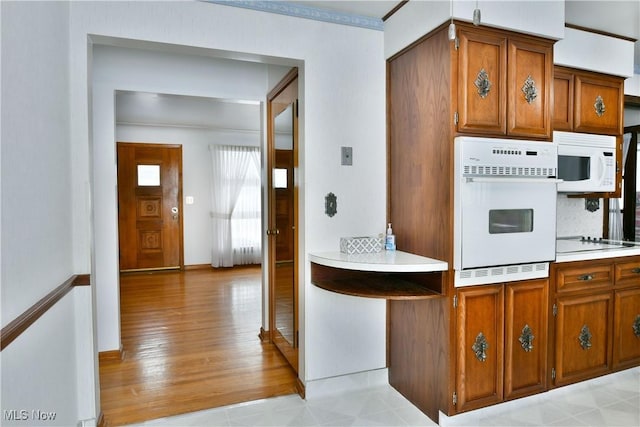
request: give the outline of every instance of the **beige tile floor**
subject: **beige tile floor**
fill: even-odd
[[[261,400],[145,422],[136,426],[304,426],[431,426],[436,425],[390,386],[380,386],[358,391],[302,400],[296,395]],[[589,381],[557,389],[538,395],[450,417],[441,417],[440,424],[446,426],[640,426],[640,368],[634,368]]]

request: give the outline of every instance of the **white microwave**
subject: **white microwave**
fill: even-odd
[[[557,144],[558,160],[558,167],[557,178],[562,181],[558,184],[558,192],[576,193],[599,192],[611,192],[615,191],[617,161],[616,156],[616,136],[569,132],[553,131],[553,143]]]

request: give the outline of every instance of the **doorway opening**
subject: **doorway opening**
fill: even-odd
[[[200,261],[194,258],[194,251],[198,250],[190,246],[188,242],[189,236],[196,235],[198,241],[208,240],[204,236],[211,234],[207,231],[210,224],[210,213],[208,208],[206,211],[206,217],[203,221],[207,222],[206,226],[195,231],[189,228],[194,223],[189,218],[189,214],[194,206],[202,206],[202,197],[196,192],[192,192],[188,187],[195,181],[188,176],[193,170],[190,163],[202,159],[209,159],[209,152],[202,153],[202,150],[193,150],[190,152],[186,143],[182,144],[184,168],[183,169],[184,190],[179,198],[181,205],[177,206],[178,210],[179,220],[183,222],[184,229],[183,230],[184,246],[182,258],[180,262],[181,271],[168,271],[163,273],[137,272],[129,273],[126,279],[120,279],[117,275],[114,281],[116,285],[115,291],[117,300],[117,319],[111,318],[117,322],[106,322],[110,325],[113,323],[118,323],[118,340],[122,345],[119,358],[120,362],[132,359],[126,359],[134,354],[127,349],[126,339],[124,335],[125,322],[130,322],[123,317],[120,319],[120,314],[124,309],[125,302],[124,297],[125,287],[129,285],[129,281],[136,283],[141,278],[145,278],[154,281],[163,282],[170,279],[176,281],[171,284],[164,283],[163,286],[168,287],[177,286],[185,288],[190,279],[190,275],[196,275],[196,273],[216,273],[208,264],[208,260]],[[169,96],[187,96],[192,97],[204,102],[206,97],[190,95],[178,95],[181,91],[180,87],[172,88],[157,88],[169,93],[136,92],[134,91],[137,85],[148,91],[150,89],[148,85],[133,81],[128,80],[126,67],[130,67],[131,61],[121,61],[121,65],[119,71],[122,75],[118,75],[118,70],[114,73],[110,73],[110,78],[113,79],[113,91],[111,95],[116,108],[112,109],[116,112],[113,140],[139,141],[142,139],[135,137],[127,137],[127,135],[139,133],[143,126],[147,132],[153,134],[160,128],[166,130],[170,128],[173,130],[175,139],[158,137],[156,132],[153,141],[165,141],[172,144],[188,131],[201,134],[211,133],[216,131],[220,133],[223,130],[212,128],[203,128],[193,124],[189,125],[175,126],[163,126],[159,123],[147,124],[143,124],[139,117],[131,120],[125,121],[119,119],[118,115],[121,110],[119,102],[119,95],[123,94],[129,97],[143,95],[145,102],[149,105],[152,103],[163,103]],[[259,283],[259,293],[260,295],[258,312],[260,320],[252,334],[252,338],[257,338],[261,323],[267,329],[268,323],[269,310],[268,306],[269,304],[268,291],[266,287],[264,278],[267,273],[262,269],[258,268],[256,275],[256,270],[249,267],[233,267],[230,271],[253,270],[252,279],[254,283],[256,276]],[[249,105],[258,111],[258,120],[262,126],[265,121],[264,117],[265,113],[264,108],[264,99],[260,100],[243,98],[240,94],[237,99],[232,99],[228,98],[215,100],[228,105],[227,107],[232,108],[239,105]],[[248,135],[258,141],[258,144],[264,147],[265,141],[265,130],[261,128],[256,131],[244,129],[239,129],[244,136]],[[119,68],[117,59],[118,51],[126,51],[130,50],[121,46],[107,46],[109,58],[111,66],[115,63],[115,67]],[[109,164],[109,158],[98,158],[105,154],[107,150],[100,144],[101,148],[94,152],[94,162],[100,162],[101,165]],[[127,57],[134,55],[138,57],[145,55],[139,47],[139,43],[135,49],[130,49],[133,52],[127,52],[122,56]],[[101,93],[96,92],[94,96],[94,109],[103,111],[104,103],[99,108],[95,108],[96,104],[106,101],[100,98]],[[96,236],[96,245],[101,246],[101,251],[109,250],[110,244],[100,240],[101,237]],[[167,49],[167,63],[176,64],[176,59],[171,49]],[[100,176],[100,172],[93,177],[102,184],[106,181],[108,186],[109,177],[104,175]],[[144,364],[139,366],[140,370],[147,371],[154,365],[150,360],[147,362],[140,362]],[[131,386],[128,390],[132,393],[139,393],[145,386],[140,384],[137,386]],[[156,344],[164,350],[158,353],[167,353],[166,346],[169,342],[160,340]],[[277,70],[276,74],[283,74],[282,69],[287,70],[292,67],[286,66],[275,66]],[[100,56],[100,52],[95,51],[100,50],[100,46],[94,46],[93,59]],[[244,290],[240,291],[236,290],[228,292],[237,296],[247,294]],[[247,396],[237,401],[252,400],[260,397],[255,395]],[[153,67],[154,73],[164,68],[157,65],[157,56]],[[113,253],[118,253],[118,242],[116,239],[112,247]],[[148,249],[157,249],[148,243],[155,241],[150,237],[146,244]],[[157,46],[151,54],[155,56],[161,55]],[[248,382],[248,380],[239,376],[234,381],[239,382]],[[263,166],[261,173],[263,181],[265,179],[266,171]],[[191,301],[186,296],[180,297],[174,296],[175,300],[183,299]],[[181,108],[176,113],[179,115],[185,113],[185,108]],[[103,319],[105,316],[99,315],[99,323],[105,324]],[[105,143],[101,140],[103,136],[97,137],[97,144]],[[108,216],[108,211],[106,215],[98,207],[99,215],[104,216]],[[105,281],[104,276],[100,281],[102,283],[111,281],[108,277]],[[175,308],[167,310],[170,314],[173,309],[174,314],[179,310]],[[199,149],[203,147],[208,147],[209,144],[199,144]],[[119,87],[128,87],[127,91],[121,91]],[[98,304],[101,304],[100,292],[98,292]],[[95,225],[100,227],[101,220],[97,220]],[[137,74],[133,71],[132,75],[145,75],[144,72]],[[152,176],[156,173],[152,171],[145,171]],[[262,342],[262,348],[266,347],[269,343]],[[207,187],[206,191],[208,191],[208,179],[203,186]],[[105,196],[97,192],[93,192],[99,197]],[[226,273],[228,269],[221,269],[218,273],[222,272]],[[145,61],[133,61],[138,65]],[[146,166],[153,166],[152,162],[143,165]],[[290,390],[285,393],[294,393],[296,390]],[[158,332],[167,331],[161,327]],[[139,111],[149,111],[149,107]],[[103,262],[104,258],[101,256],[99,262]],[[213,281],[209,274],[207,280]],[[216,357],[208,356],[211,361]],[[269,68],[270,66],[262,64],[263,67]],[[160,240],[156,237],[155,244]],[[113,100],[113,93],[117,94]],[[98,170],[105,170],[101,166]],[[232,142],[237,142],[231,137]],[[283,388],[277,393],[282,393]],[[105,187],[101,185],[97,186],[101,188]],[[167,369],[166,365],[161,369]],[[198,56],[198,60],[203,59]],[[202,187],[201,179],[199,183]],[[115,230],[117,235],[119,230]],[[106,270],[102,269],[100,271],[104,272]],[[104,61],[100,62],[98,57],[98,62],[103,63]],[[101,231],[100,236],[104,235]],[[171,76],[173,79],[177,76]],[[230,133],[227,132],[227,138]],[[263,156],[263,165],[265,161]],[[224,85],[224,81],[220,84]],[[105,382],[105,386],[109,385]],[[106,75],[106,72],[101,73]],[[266,79],[261,80],[266,82]],[[195,117],[192,114],[191,118]],[[177,124],[174,121],[173,125]],[[105,403],[103,400],[103,407]]]

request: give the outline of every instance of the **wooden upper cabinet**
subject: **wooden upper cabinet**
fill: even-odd
[[[551,99],[550,92],[553,71],[552,60],[552,43],[545,41],[534,41],[511,38],[509,42],[508,61],[508,108],[507,135],[542,138],[550,138],[552,129],[550,121]]]
[[[458,34],[458,118],[457,131],[463,133],[477,133],[501,136],[505,135],[549,139],[551,134],[550,112],[551,104],[551,88],[553,68],[552,53],[552,42],[548,40],[516,35],[512,33],[492,29],[471,27],[460,24]]]
[[[574,130],[578,132],[586,132],[610,134],[617,135],[622,134],[623,122],[623,79],[606,76],[596,76],[576,74],[575,79],[575,106],[574,117],[575,123]]]
[[[572,73],[563,71],[560,69],[556,68],[554,73],[553,112],[553,129],[561,131],[571,131],[573,127],[574,78]]]
[[[554,70],[553,129],[557,130],[614,135],[622,135],[624,99],[624,78],[557,66]]]
[[[458,68],[459,81],[458,86],[458,112],[459,116],[458,127],[458,132],[467,132],[506,135],[506,117],[507,99],[506,94],[507,62],[507,38],[502,35],[496,35],[483,31],[479,32],[475,29],[461,27],[458,33],[459,45]]]

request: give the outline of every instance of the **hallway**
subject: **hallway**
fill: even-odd
[[[122,275],[120,285],[121,327],[123,352],[122,360],[102,360],[100,364],[101,407],[107,426],[116,426],[264,398],[296,393],[295,385],[296,375],[273,345],[261,342],[258,336],[261,324],[261,271],[259,266],[213,270],[208,269],[179,272],[138,273]]]

